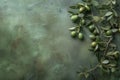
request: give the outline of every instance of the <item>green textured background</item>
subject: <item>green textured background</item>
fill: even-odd
[[[67,11],[69,6],[74,4],[78,2],[80,2],[80,0],[0,0],[0,80],[79,80],[78,75],[77,77],[76,71],[79,71],[80,66],[81,67],[87,67],[91,64],[93,65],[97,64],[97,60],[95,56],[91,54],[88,51],[90,40],[86,38],[88,37],[89,33],[86,29],[85,31],[88,33],[85,33],[85,41],[80,42],[79,40],[75,40],[70,37],[70,33],[67,28],[74,26],[70,20],[69,15]],[[107,74],[108,78],[103,74],[94,73],[92,74],[96,76],[95,79],[89,78],[89,80],[116,80],[114,79],[119,80],[119,74],[117,74],[114,78],[112,74]],[[117,45],[119,46],[119,41],[120,38],[116,38]]]

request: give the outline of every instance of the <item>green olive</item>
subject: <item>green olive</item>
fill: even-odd
[[[80,7],[79,11],[80,13],[84,11],[85,9],[85,7]]]
[[[89,12],[90,8],[88,5],[85,5],[85,7]]]
[[[111,72],[114,72],[118,69],[115,68],[111,68]]]
[[[96,28],[95,27],[94,25],[90,25],[89,28],[90,31],[92,31]]]
[[[72,21],[76,21],[78,19],[78,15],[72,15],[71,18]]]
[[[93,33],[94,35],[98,35],[98,34],[97,30],[94,30]]]
[[[97,46],[97,42],[92,42],[91,45],[91,47],[96,47]]]
[[[77,33],[76,31],[71,31],[71,36],[74,37],[78,34]]]
[[[96,38],[97,37],[93,34],[91,35],[89,35],[89,36],[91,40],[95,40]]]
[[[113,35],[112,34],[112,30],[108,30],[107,32],[106,30],[106,35],[109,36]]]
[[[120,51],[119,53],[119,51],[115,51],[113,54],[115,58],[119,58]]]
[[[82,33],[79,33],[78,36],[79,39],[82,40],[83,40],[84,37]]]
[[[119,27],[118,32],[120,32],[120,28]]]
[[[81,24],[85,24],[85,20],[83,18],[81,21]]]
[[[99,22],[101,19],[101,17],[97,16],[93,16],[93,21],[95,22]]]

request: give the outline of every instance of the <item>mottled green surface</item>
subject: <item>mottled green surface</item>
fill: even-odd
[[[81,42],[79,40],[75,40],[70,37],[70,33],[67,28],[74,26],[70,20],[69,15],[67,12],[69,6],[76,3],[77,2],[81,0],[0,0],[0,80],[78,80],[77,76],[76,71],[78,71],[80,66],[84,67],[89,65],[90,64],[96,64],[97,62],[96,57],[89,53],[88,49],[90,41],[91,40],[87,39],[89,33],[85,34],[85,41]],[[107,79],[99,79],[102,80],[109,80]],[[120,40],[116,38],[117,42]]]

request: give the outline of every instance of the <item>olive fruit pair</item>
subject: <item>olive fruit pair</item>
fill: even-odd
[[[75,31],[71,31],[71,35],[72,37],[76,37],[77,36],[77,32]],[[78,33],[78,38],[81,40],[83,40],[84,37],[82,33]]]

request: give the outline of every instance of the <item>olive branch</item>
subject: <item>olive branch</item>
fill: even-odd
[[[75,4],[74,6],[70,6],[71,11],[67,11],[70,13],[70,17],[72,21],[76,26],[71,28],[69,28],[71,35],[73,38],[77,38],[81,40],[84,40],[84,36],[82,32],[83,28],[87,28],[91,33],[89,36],[89,37],[91,40],[90,48],[89,51],[93,53],[97,57],[98,61],[98,64],[92,68],[88,70],[86,70],[82,72],[78,72],[80,76],[81,75],[84,75],[86,78],[89,77],[89,73],[99,68],[105,72],[116,72],[119,68],[118,62],[120,53],[117,49],[117,47],[115,43],[113,41],[115,35],[120,32],[120,17],[117,12],[116,9],[117,1],[115,0],[103,0],[106,2],[100,3],[94,0],[82,0],[82,2],[80,3]],[[95,12],[97,13],[94,13]]]

